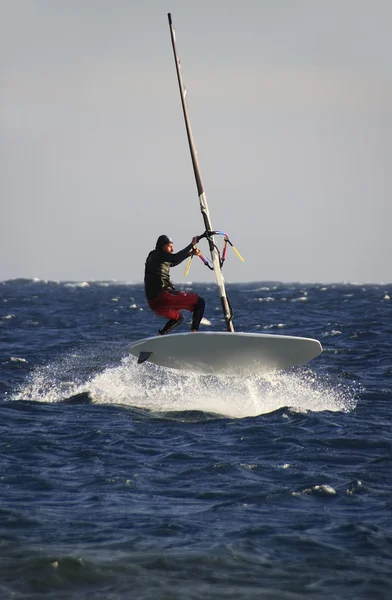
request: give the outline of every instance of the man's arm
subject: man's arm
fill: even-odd
[[[170,262],[171,266],[176,266],[185,260],[189,256],[191,252],[193,247],[193,243],[191,243],[183,249],[176,253],[165,253],[168,257],[167,262]]]

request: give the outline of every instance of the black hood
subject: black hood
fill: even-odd
[[[156,250],[161,250],[164,245],[169,243],[173,243],[172,239],[170,238],[166,235],[160,235],[156,243]]]

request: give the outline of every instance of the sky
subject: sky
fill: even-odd
[[[340,282],[391,283],[392,243],[391,163],[392,149],[392,2],[383,0],[170,0],[0,0],[0,281],[19,277],[77,281],[110,280],[142,282],[145,259],[160,234],[172,236],[178,251],[204,231],[184,126],[166,13],[172,13],[193,132],[213,227],[227,233],[246,260],[243,264],[230,250],[224,269],[226,281]],[[194,260],[187,281],[209,282],[214,275],[198,260]],[[185,282],[182,264],[171,271],[174,282]],[[199,244],[204,255],[208,253],[204,241]]]

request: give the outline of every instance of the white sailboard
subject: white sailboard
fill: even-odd
[[[256,374],[262,375],[277,370],[285,369],[305,363],[320,354],[322,349],[319,341],[307,338],[266,334],[227,332],[200,332],[174,334],[143,339],[133,344],[130,351],[141,363],[147,361],[162,366],[206,374],[245,376]]]
[[[136,342],[130,348],[131,353],[137,357],[139,365],[147,361],[160,366],[212,374],[240,375],[263,374],[276,370],[285,369],[308,362],[322,352],[322,347],[319,341],[308,338],[279,335],[234,332],[233,313],[226,291],[222,270],[225,254],[221,256],[213,236],[223,233],[212,229],[207,201],[201,177],[199,164],[189,117],[186,99],[186,91],[182,78],[181,69],[176,47],[175,33],[170,12],[168,18],[177,76],[187,136],[198,193],[200,208],[204,223],[205,231],[200,238],[206,238],[210,250],[212,266],[219,292],[222,309],[227,332],[207,332],[172,334],[143,339]],[[233,246],[225,233],[225,250],[227,242]],[[240,258],[238,251],[233,247]]]

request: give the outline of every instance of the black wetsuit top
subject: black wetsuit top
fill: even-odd
[[[168,253],[161,249],[152,250],[147,257],[145,265],[145,275],[144,280],[145,288],[145,292],[147,300],[151,300],[157,297],[164,291],[174,291],[175,287],[170,280],[170,267],[178,265],[187,258],[192,247],[192,242],[182,250],[176,253]]]

